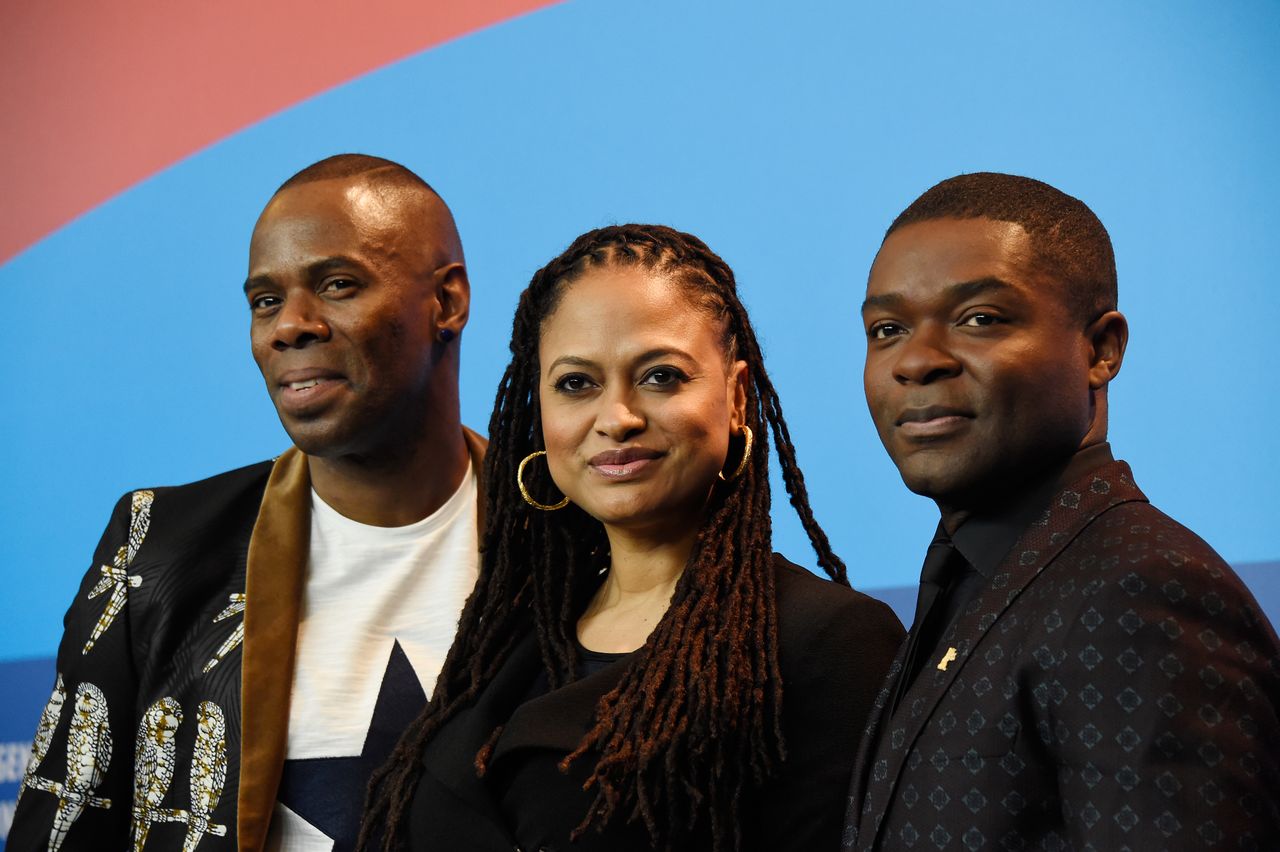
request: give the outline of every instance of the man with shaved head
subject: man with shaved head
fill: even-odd
[[[328,158],[294,175],[276,191],[254,227],[244,292],[249,306],[252,351],[292,446],[278,458],[185,486],[134,491],[121,498],[66,622],[54,694],[42,718],[7,849],[341,850],[353,847],[367,780],[426,701],[477,573],[478,475],[484,440],[460,425],[458,382],[460,336],[469,314],[469,285],[458,231],[445,201],[412,171],[382,158],[348,154]]]

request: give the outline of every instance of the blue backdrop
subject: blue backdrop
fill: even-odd
[[[274,455],[287,445],[248,352],[248,313],[241,292],[251,225],[275,186],[302,165],[338,151],[364,151],[403,161],[436,186],[456,212],[467,250],[475,301],[463,348],[463,419],[483,430],[502,367],[515,298],[534,270],[587,228],[615,221],[661,221],[700,235],[734,267],[766,349],[819,516],[858,584],[903,606],[937,515],[931,504],[906,492],[877,441],[862,399],[859,305],[870,261],[891,218],[929,184],[960,171],[995,170],[1034,175],[1086,200],[1112,232],[1132,338],[1124,369],[1111,391],[1112,443],[1155,503],[1197,531],[1242,572],[1275,620],[1280,613],[1278,396],[1272,349],[1280,318],[1280,240],[1280,7],[1273,3],[1057,4],[651,3],[639,6],[584,0],[546,8],[407,58],[295,105],[170,167],[84,215],[0,266],[9,319],[0,350],[9,383],[0,539],[4,591],[0,611],[0,839],[35,720],[49,691],[62,618],[116,497],[130,488],[183,482]],[[812,562],[799,526],[780,501],[775,544],[793,559]]]

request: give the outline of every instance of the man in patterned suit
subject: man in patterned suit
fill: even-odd
[[[355,841],[366,782],[424,702],[449,646],[477,568],[478,465],[484,441],[460,425],[458,383],[460,336],[469,314],[469,285],[456,226],[444,201],[405,167],[379,158],[340,154],[302,170],[275,193],[253,229],[246,289],[253,353],[293,447],[276,459],[183,486],[133,491],[119,502],[65,623],[54,694],[42,717],[7,843],[8,852],[35,850],[343,850]]]
[[[1115,266],[1109,235],[1086,205],[1037,180],[998,174],[969,174],[944,181],[921,196],[893,222],[873,265],[862,310],[868,341],[864,380],[869,407],[882,441],[910,490],[936,500],[942,516],[923,569],[915,623],[891,670],[863,743],[852,786],[844,849],[1280,849],[1280,667],[1276,634],[1236,575],[1205,542],[1146,502],[1126,464],[1113,459],[1107,441],[1107,385],[1120,369],[1127,341],[1127,320],[1117,311]]]

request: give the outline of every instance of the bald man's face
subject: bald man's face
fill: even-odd
[[[457,336],[466,320],[465,304],[460,315],[443,282],[466,274],[437,217],[444,204],[425,191],[370,183],[358,177],[304,183],[279,192],[266,207],[253,232],[245,291],[251,310],[251,348],[284,427],[296,445],[309,455],[378,457],[417,439],[444,382],[456,386],[456,357],[447,371],[438,368],[458,342],[441,343],[442,330]]]

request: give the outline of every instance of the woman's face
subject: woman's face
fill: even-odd
[[[726,363],[721,323],[693,305],[679,283],[635,267],[605,267],[589,271],[568,285],[553,313],[543,323],[539,343],[541,423],[550,471],[557,486],[577,505],[607,526],[673,536],[696,527],[719,471],[725,465],[730,436],[739,430],[745,413],[746,362]]]

